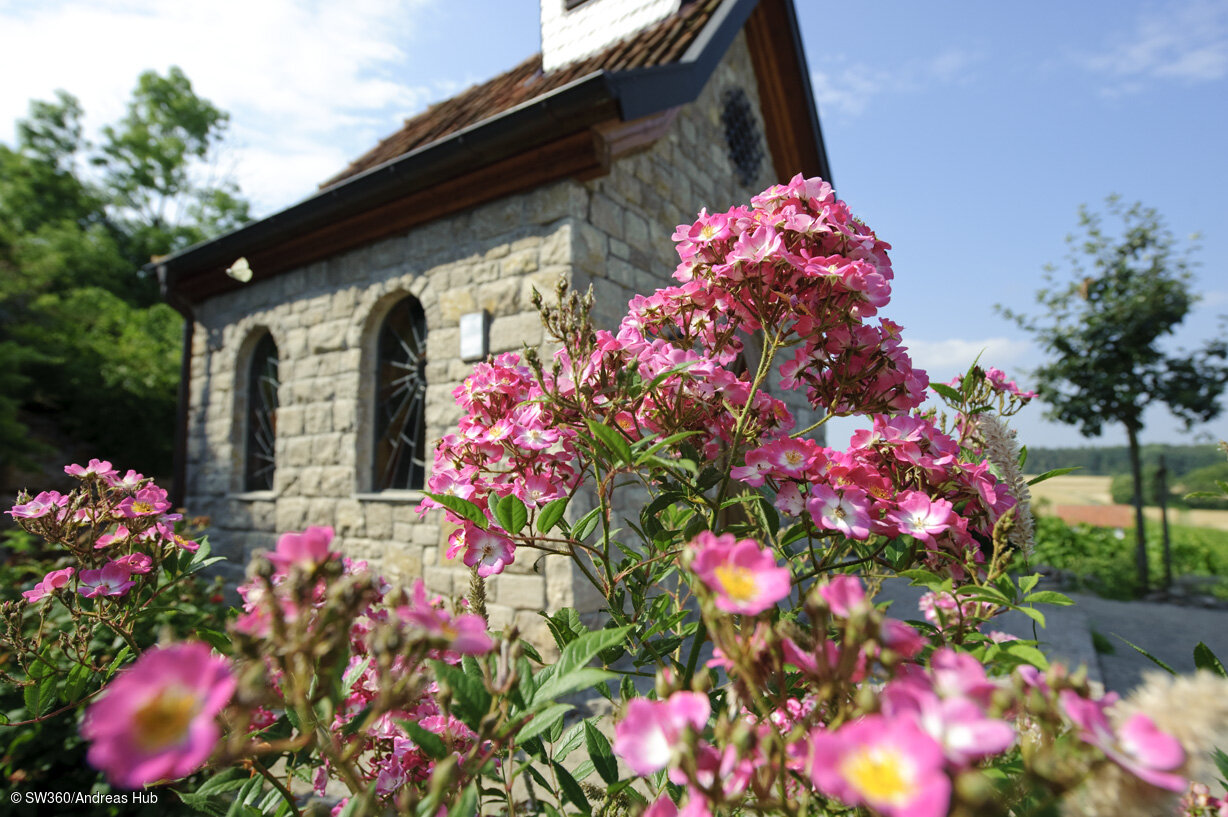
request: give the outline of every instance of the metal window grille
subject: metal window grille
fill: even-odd
[[[266,333],[256,345],[249,364],[247,398],[247,419],[244,484],[245,490],[272,490],[275,467],[276,419],[278,405],[279,367],[278,349],[271,335]]]
[[[741,89],[731,89],[725,92],[723,99],[722,122],[729,151],[729,157],[742,184],[748,186],[755,182],[764,156],[763,141],[753,113],[751,104],[745,92]]]
[[[422,306],[417,299],[410,297],[399,302],[386,317],[378,338],[374,474],[374,486],[377,490],[422,488],[424,484],[426,444],[425,413],[426,379],[426,321]]]

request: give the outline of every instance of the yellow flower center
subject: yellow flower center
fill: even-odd
[[[796,466],[801,465],[804,461],[804,456],[801,452],[794,450],[785,451],[784,457],[785,461],[791,466]]]
[[[154,752],[184,741],[190,725],[198,710],[198,697],[180,687],[167,687],[147,702],[134,714],[136,741],[142,750]]]
[[[914,789],[908,770],[907,760],[897,749],[881,747],[862,747],[845,759],[841,765],[843,776],[872,805],[881,804],[900,805],[906,802]]]
[[[157,509],[151,504],[144,501],[137,501],[132,504],[131,508],[135,513],[142,514],[152,513]]]
[[[733,565],[720,565],[714,571],[724,593],[736,601],[741,602],[751,601],[755,598],[757,587],[753,573],[745,568]]]

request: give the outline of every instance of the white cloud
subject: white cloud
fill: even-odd
[[[909,339],[906,343],[914,365],[927,371],[933,381],[945,381],[966,370],[979,355],[981,365],[986,367],[993,366],[1004,370],[1012,378],[1020,374],[1019,367],[1026,365],[1034,351],[1030,341],[1005,337],[991,337],[978,339],[951,338],[935,341]]]
[[[823,60],[824,67],[812,71],[811,80],[823,115],[833,113],[854,117],[863,113],[874,99],[886,95],[918,92],[930,87],[966,82],[973,74],[972,67],[984,57],[981,53],[957,49],[949,49],[923,61],[915,61],[889,68],[857,62],[849,62],[840,54],[826,55]]]
[[[1088,69],[1109,79],[1105,92],[1116,96],[1142,90],[1152,81],[1177,80],[1189,82],[1216,81],[1228,77],[1228,6],[1218,0],[1193,0],[1180,5],[1166,5],[1163,11],[1139,16],[1130,32],[1116,35],[1106,50],[1086,56],[1082,61]]]
[[[140,72],[180,66],[192,81],[196,92],[230,113],[245,192],[263,213],[313,192],[315,184],[336,172],[438,94],[434,87],[414,83],[409,74],[410,57],[401,48],[428,0],[350,0],[344,3],[303,0],[212,0],[207,3],[168,3],[161,0],[68,0],[0,6],[0,74],[8,78],[0,87],[0,121],[10,122],[25,115],[30,98],[47,99],[60,87],[81,98],[88,132],[119,118]]]

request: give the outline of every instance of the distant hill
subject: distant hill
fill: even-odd
[[[1105,476],[1128,473],[1130,469],[1128,446],[1052,448],[1028,448],[1025,471],[1031,474],[1038,474],[1059,468],[1079,466],[1078,474]],[[1170,474],[1182,475],[1197,469],[1225,462],[1224,454],[1214,444],[1196,445],[1180,445],[1148,444],[1141,447],[1142,466],[1147,470],[1158,465],[1160,456],[1164,456]]]

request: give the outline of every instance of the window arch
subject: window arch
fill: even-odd
[[[415,297],[407,296],[395,304],[384,318],[378,334],[376,351],[373,486],[375,490],[404,489],[421,489],[424,484],[426,468],[426,425],[425,421],[427,326],[422,305]]]
[[[246,425],[244,467],[244,491],[272,490],[275,468],[276,418],[278,406],[279,369],[279,352],[271,334],[266,331],[255,345],[248,363]]]

